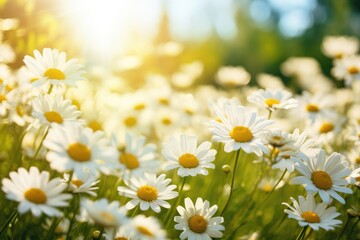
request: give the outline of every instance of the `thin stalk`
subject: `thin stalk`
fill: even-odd
[[[62,218],[56,219],[58,218],[54,218],[49,230],[48,234],[46,238],[47,239],[52,240],[50,239],[54,239],[54,233],[56,228],[60,222]]]
[[[297,237],[296,240],[302,240],[306,232],[308,226],[304,226],[306,227],[303,227],[301,231]]]
[[[49,126],[46,130],[46,131],[42,139],[41,140],[41,141],[33,157],[30,161],[30,168],[32,164],[32,163],[36,158],[39,153],[44,141],[47,136],[49,131]]]
[[[101,230],[99,235],[97,239],[101,240],[99,239],[101,239],[104,232],[104,227],[101,227]]]
[[[357,224],[359,223],[360,219],[359,217],[358,219],[351,228],[350,231],[349,235],[350,234],[349,238],[351,239],[351,236]]]
[[[348,226],[350,221],[350,217],[348,217],[346,222],[340,234],[337,239],[340,240],[345,231]]]
[[[234,167],[233,171],[232,176],[230,187],[230,193],[226,203],[220,215],[220,216],[224,216],[223,215],[229,204],[233,193],[234,182],[235,182],[236,169],[238,162],[239,157],[241,149],[239,149],[236,154],[235,160]]]
[[[0,236],[4,233],[7,228],[7,227],[10,223],[16,216],[17,215],[17,211],[18,210],[14,209],[13,210],[8,218],[2,227],[1,226],[0,232]]]
[[[268,119],[271,119],[272,114],[272,110],[269,110],[268,117]]]
[[[179,194],[177,199],[175,203],[169,212],[168,216],[164,219],[166,219],[166,228],[164,229],[168,229],[168,228],[172,221],[169,221],[172,219],[170,219],[172,215],[173,215],[176,208],[179,203],[181,196],[181,194],[183,190],[186,180],[187,177],[184,177],[181,185],[179,189]]]
[[[51,93],[53,88],[53,84],[50,84],[49,88],[47,92],[47,94],[50,94]]]
[[[66,237],[66,240],[69,240],[70,238],[71,232],[73,225],[75,221],[75,219],[79,206],[79,194],[75,194],[75,207],[74,211],[69,227]]]

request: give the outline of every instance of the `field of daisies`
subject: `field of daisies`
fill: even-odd
[[[136,88],[127,88],[126,84],[111,74],[67,56],[66,52],[54,48],[34,49],[33,54],[24,56],[22,67],[14,69],[10,63],[17,55],[10,45],[1,45],[4,53],[0,58],[0,177],[1,181],[0,202],[0,239],[135,239],[153,240],[170,239],[360,239],[360,214],[359,193],[360,167],[360,63],[358,39],[348,36],[327,36],[320,47],[324,55],[333,61],[331,77],[325,75],[316,59],[306,57],[291,57],[279,66],[282,72],[292,80],[290,88],[279,77],[263,73],[253,77],[242,66],[224,66],[218,69],[209,85],[192,85],[202,73],[203,65],[198,60],[181,66],[168,77],[153,73],[143,73],[143,83]],[[129,58],[121,62],[123,68],[134,67],[141,60]],[[170,42],[161,47],[165,52],[182,48],[178,43]],[[119,86],[127,90],[122,92],[114,91]]]

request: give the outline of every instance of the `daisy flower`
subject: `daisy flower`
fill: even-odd
[[[158,219],[154,217],[150,216],[151,217],[147,217],[143,215],[137,215],[137,216],[133,218],[127,226],[125,232],[130,236],[129,239],[136,240],[165,240],[166,238],[166,231],[162,229],[161,225]]]
[[[92,201],[88,199],[82,199],[81,205],[87,214],[90,219],[97,224],[102,226],[107,229],[117,228],[121,225],[126,224],[128,220],[127,216],[126,218],[127,211],[124,207],[120,207],[120,203],[118,201],[114,201],[110,203],[108,201],[105,197],[101,199],[96,201]]]
[[[242,106],[232,106],[226,105],[223,114],[217,111],[218,118],[222,121],[211,120],[209,123],[211,132],[215,141],[225,143],[224,152],[229,152],[243,149],[247,153],[254,153],[260,157],[263,153],[268,153],[268,148],[264,145],[265,141],[261,135],[265,132],[265,128],[273,123],[273,122],[262,117],[258,117],[256,113],[247,109]]]
[[[342,36],[326,36],[323,41],[322,44],[322,50],[324,54],[325,55],[332,58],[336,58],[339,59],[345,56],[353,55],[357,53],[359,49],[359,43],[358,39],[354,37]]]
[[[292,179],[291,182],[293,184],[304,184],[307,192],[314,193],[318,193],[323,201],[329,204],[332,197],[338,201],[343,204],[345,204],[345,200],[337,193],[339,192],[341,193],[352,194],[353,191],[349,188],[345,187],[348,185],[348,181],[346,178],[351,174],[351,170],[349,167],[349,163],[344,161],[342,155],[338,153],[333,153],[327,158],[326,154],[324,150],[320,150],[320,152],[314,157],[312,157],[303,161],[298,161],[295,165],[296,170],[303,176],[298,176]]]
[[[34,216],[38,217],[43,213],[48,216],[61,216],[63,213],[56,208],[69,206],[67,200],[71,199],[71,194],[61,193],[66,189],[67,185],[62,183],[60,178],[49,179],[50,175],[49,172],[45,171],[39,172],[38,168],[32,166],[29,171],[23,168],[19,168],[17,172],[10,172],[10,179],[6,178],[2,179],[2,189],[8,199],[19,202],[18,211],[21,214],[31,211]]]
[[[198,174],[207,175],[209,171],[205,168],[215,168],[215,166],[212,162],[215,160],[216,150],[210,149],[211,143],[207,141],[197,146],[197,137],[189,135],[181,134],[180,136],[176,136],[170,137],[168,141],[163,144],[163,148],[162,153],[167,161],[164,165],[165,170],[169,170],[173,169],[178,168],[178,175],[182,177],[189,176],[195,176]]]
[[[288,109],[296,107],[298,101],[292,98],[292,94],[290,92],[283,90],[265,90],[259,89],[253,93],[249,96],[247,98],[249,102],[256,104],[261,107],[264,107],[272,111],[276,110],[277,109]]]
[[[81,119],[78,119],[81,114],[81,112],[77,110],[77,108],[70,100],[64,99],[61,95],[55,94],[50,94],[40,95],[40,94],[32,101],[33,110],[32,115],[37,121],[36,125],[48,126],[53,123],[61,124],[65,122],[76,123],[81,123]]]
[[[81,177],[85,175],[90,174],[97,176],[100,170],[101,171],[106,174],[110,172],[110,170],[114,165],[118,158],[118,154],[116,148],[110,145],[110,141],[104,137],[104,133],[100,131],[94,132],[89,128],[84,128],[78,125],[76,125],[67,123],[62,125],[53,125],[43,143],[45,147],[49,150],[45,158],[50,162],[50,167],[60,172],[69,171],[74,171],[75,175]]]
[[[76,59],[71,59],[66,61],[66,52],[60,52],[56,49],[44,48],[42,54],[37,50],[34,51],[34,58],[28,55],[24,57],[24,62],[30,71],[36,75],[37,79],[33,81],[33,85],[37,87],[41,86],[45,84],[60,85],[74,85],[77,81],[86,79],[81,75],[85,72],[81,69],[82,65],[78,64]]]
[[[116,165],[118,169],[123,170],[121,173],[126,177],[132,175],[138,176],[142,176],[146,172],[157,172],[160,166],[160,162],[157,158],[156,149],[156,145],[152,144],[146,144],[146,140],[144,136],[133,134],[128,132],[125,136],[125,146],[119,146],[117,138],[113,135],[113,144],[117,146],[119,150],[119,157]]]
[[[223,86],[228,87],[235,87],[244,86],[248,84],[250,82],[251,76],[243,67],[234,67],[228,66],[226,67],[221,67],[218,71],[216,75],[216,79],[217,83]]]
[[[332,75],[339,80],[345,80],[345,84],[349,86],[351,85],[353,81],[360,80],[360,56],[358,55],[354,55],[352,56],[348,56],[334,61],[334,66],[331,70]]]
[[[101,181],[97,180],[95,176],[89,174],[84,176],[78,177],[74,173],[70,181],[70,174],[65,173],[64,176],[63,182],[65,183],[69,183],[69,191],[73,192],[74,193],[86,193],[92,196],[97,196],[97,195],[94,191],[100,188],[95,186]]]
[[[180,216],[175,216],[174,221],[178,224],[174,225],[176,230],[181,230],[182,232],[179,237],[181,239],[192,239],[211,240],[211,238],[220,238],[224,235],[221,231],[225,230],[225,226],[221,225],[224,221],[223,217],[213,217],[216,212],[218,208],[217,205],[210,206],[209,202],[206,199],[204,202],[202,198],[197,198],[195,205],[189,197],[184,200],[185,204],[185,208],[181,206],[177,206],[177,210]]]
[[[299,196],[297,202],[294,198],[290,198],[294,206],[291,206],[287,203],[281,203],[289,208],[283,211],[288,214],[288,217],[298,220],[300,226],[303,227],[308,226],[316,231],[320,228],[327,230],[332,230],[343,222],[334,218],[338,217],[341,213],[336,212],[336,208],[334,207],[327,208],[328,204],[324,202],[317,204],[312,194],[308,194],[305,200],[304,196]]]
[[[158,213],[162,210],[159,207],[170,208],[170,204],[164,200],[169,200],[174,198],[178,196],[177,192],[173,191],[176,187],[176,185],[172,185],[168,186],[172,179],[165,179],[166,175],[164,173],[157,178],[155,174],[145,173],[143,178],[132,177],[129,179],[125,178],[124,181],[127,187],[118,186],[119,194],[127,197],[132,198],[125,206],[128,210],[134,209],[139,203],[142,211],[148,210],[150,208],[154,211]]]
[[[66,122],[73,123],[81,123],[81,120],[77,118],[81,115],[81,111],[77,111],[77,107],[73,105],[71,101],[63,98],[61,95],[55,94],[44,94],[46,95],[39,94],[32,102],[33,109],[32,113],[33,117],[37,120],[34,124],[35,126],[37,125],[48,126],[52,123],[62,124]]]

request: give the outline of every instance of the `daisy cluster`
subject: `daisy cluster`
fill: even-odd
[[[115,71],[110,73],[94,66],[88,70],[75,59],[67,59],[67,54],[56,49],[45,48],[23,58],[24,66],[19,69],[10,69],[11,57],[0,59],[0,136],[5,146],[0,150],[1,168],[1,203],[9,207],[4,211],[0,237],[21,238],[26,234],[33,238],[46,239],[213,239],[284,238],[293,233],[297,226],[273,211],[284,212],[288,218],[295,219],[303,229],[297,239],[313,237],[328,238],[333,234],[327,232],[341,226],[347,216],[347,221],[339,235],[356,236],[356,221],[351,230],[347,229],[352,218],[358,217],[357,187],[360,179],[360,101],[359,97],[360,71],[359,43],[356,38],[331,36],[324,39],[322,47],[323,54],[333,59],[332,77],[323,74],[320,65],[314,58],[292,57],[281,65],[282,72],[296,83],[296,89],[287,87],[279,77],[261,73],[251,82],[252,77],[243,67],[226,66],[220,67],[210,85],[200,85],[195,82],[203,72],[203,64],[197,61],[181,65],[171,74],[147,73],[141,86],[134,86],[120,77],[141,66],[141,59],[133,56],[120,60]],[[336,88],[332,78],[344,81],[344,87]],[[279,233],[271,224],[275,224],[285,233]],[[170,43],[180,51],[182,45]],[[166,54],[166,47],[161,50],[158,54]]]

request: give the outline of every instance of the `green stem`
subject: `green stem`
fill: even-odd
[[[74,211],[69,227],[66,237],[66,240],[69,240],[70,239],[70,235],[73,225],[75,221],[75,219],[79,206],[79,194],[75,194],[75,207]]]
[[[104,232],[104,227],[101,227],[101,230],[98,238],[96,239],[100,240],[101,239]]]
[[[11,221],[15,218],[17,214],[17,210],[15,209],[13,209],[13,210],[8,218],[2,227],[1,226],[0,232],[0,236],[4,233],[7,228],[7,227]]]
[[[221,215],[222,217],[225,212],[225,211],[229,205],[233,192],[234,183],[235,181],[236,169],[238,162],[239,157],[241,149],[239,149],[236,154],[235,160],[234,167],[233,171],[232,176],[230,187],[230,193],[226,203],[220,215],[220,217]]]
[[[51,93],[53,88],[53,84],[50,84],[49,88],[47,92],[47,94],[50,94]]]
[[[164,219],[166,219],[166,228],[164,229],[168,229],[168,228],[172,221],[171,222],[171,217],[174,213],[175,210],[179,203],[181,196],[181,194],[183,190],[186,180],[187,177],[184,177],[181,185],[179,189],[179,194],[177,199],[175,203],[169,212],[168,216]]]
[[[350,221],[350,217],[348,217],[346,222],[340,234],[337,239],[340,240],[345,231],[348,226]]]
[[[351,239],[351,236],[357,224],[359,223],[360,219],[359,217],[358,219],[351,228],[350,231],[349,235],[350,234],[349,238]]]
[[[140,208],[138,204],[137,206],[134,210],[131,216],[131,218],[135,217],[139,211],[139,207]]]
[[[268,119],[271,119],[272,113],[271,109],[270,111],[269,109]]]
[[[55,218],[54,217],[52,224],[50,228],[46,239],[50,239],[48,240],[54,239],[54,233],[56,228],[60,222],[62,218],[59,218],[58,220]]]
[[[308,226],[304,226],[306,227],[303,227],[301,231],[297,237],[296,240],[302,240],[304,236]]]
[[[47,136],[49,131],[49,126],[46,130],[46,131],[36,151],[33,157],[30,161],[30,168],[32,164],[32,163],[36,158],[39,153],[44,141]]]
[[[272,194],[276,188],[280,183],[283,179],[287,171],[287,169],[285,169],[279,180],[277,182],[272,189],[266,196],[263,200],[255,209],[257,209],[261,207]]]

